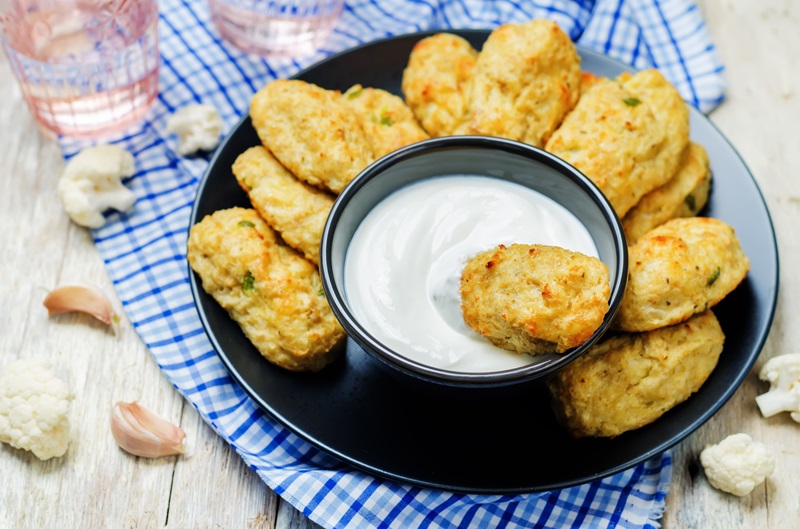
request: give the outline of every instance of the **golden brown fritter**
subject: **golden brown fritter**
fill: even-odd
[[[711,174],[708,156],[705,149],[698,144],[691,142],[683,153],[681,165],[677,173],[667,183],[644,196],[636,206],[629,211],[622,220],[629,246],[633,244],[643,235],[650,230],[673,218],[694,216],[707,204],[711,183]]]
[[[474,70],[478,54],[466,40],[458,36],[446,33],[441,33],[421,40],[414,46],[403,74],[402,89],[405,99],[425,131],[433,137],[450,135],[463,120],[467,112],[466,92]]]
[[[239,184],[248,194],[252,204],[267,223],[280,234],[283,240],[315,264],[319,264],[319,252],[322,233],[329,213],[334,201],[332,196],[297,179],[280,164],[264,146],[257,146],[249,149],[237,157],[232,169]]]
[[[354,111],[360,122],[370,144],[375,158],[379,158],[397,149],[430,137],[420,126],[411,110],[402,99],[381,89],[365,88],[360,85],[354,85],[342,96],[345,103]]]
[[[712,218],[692,217],[673,219],[648,232],[629,248],[629,275],[625,293],[613,325],[620,330],[635,332],[651,330],[680,322],[715,305],[738,286],[749,270],[749,262],[732,227],[720,220]]]
[[[477,134],[503,137],[542,147],[567,114],[575,105],[580,95],[581,79],[580,58],[572,41],[553,21],[540,19],[522,24],[506,24],[492,31],[479,54],[468,96],[469,116],[467,126],[456,129],[458,133]]]
[[[321,281],[316,267],[278,239],[274,232],[253,209],[233,208],[215,212],[191,228],[188,243],[188,259],[192,269],[201,277],[203,289],[221,305],[239,325],[247,337],[268,361],[291,371],[318,371],[331,362],[343,347],[346,335],[333,314],[323,294]]]
[[[688,109],[678,93],[657,71],[651,70],[613,80],[600,80],[583,95],[576,106],[546,144],[546,150],[562,158],[586,174],[606,195],[619,216],[623,217],[644,195],[666,183],[677,172],[683,151],[688,143]]]
[[[650,107],[656,119],[664,128],[666,132],[659,158],[663,166],[663,171],[669,174],[671,178],[677,171],[680,166],[683,154],[689,143],[689,108],[677,90],[658,70],[651,69],[638,72],[634,76],[626,72],[619,77],[625,87],[644,103]]]
[[[682,323],[644,333],[623,334],[605,339],[548,380],[547,385],[552,397],[552,405],[557,418],[575,437],[591,436],[613,437],[651,423],[698,390],[714,370],[723,347],[724,334],[714,314],[709,310]]]
[[[339,92],[326,90],[312,84],[296,80],[276,80],[269,83],[255,94],[251,101],[250,114],[253,125],[265,147],[294,175],[312,185],[324,187],[339,194],[346,185],[373,160],[371,146],[359,121],[353,112],[343,101]]]
[[[462,274],[461,287],[462,308],[465,321],[475,330],[489,339],[494,345],[516,352],[534,354],[556,352],[560,353],[584,343],[601,324],[609,308],[608,303],[610,294],[609,269],[599,259],[554,246],[514,244],[508,247],[503,246],[480,253],[468,262]]]

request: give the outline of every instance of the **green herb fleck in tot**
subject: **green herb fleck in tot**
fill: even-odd
[[[255,288],[255,280],[251,272],[249,270],[242,281],[242,288],[243,292],[247,295],[251,295]]]
[[[388,109],[385,107],[383,107],[380,112],[380,116],[379,123],[384,126],[390,126],[394,123],[392,117],[388,113]]]
[[[347,99],[350,100],[354,99],[359,96],[360,96],[363,91],[363,87],[348,93],[347,95]]]
[[[254,228],[255,226],[256,225],[252,222],[247,220],[243,220],[238,223],[238,227],[249,227]]]
[[[323,287],[320,287],[318,292],[318,296],[324,296],[324,291]]]
[[[685,197],[684,201],[691,211],[694,212],[696,211],[696,204],[695,197],[690,194]]]
[[[707,283],[708,287],[712,286],[717,280],[719,277],[721,272],[720,267],[716,267],[715,271],[712,274]]]
[[[627,106],[631,107],[635,107],[641,104],[641,100],[635,97],[630,97],[628,98],[624,98],[623,101]]]

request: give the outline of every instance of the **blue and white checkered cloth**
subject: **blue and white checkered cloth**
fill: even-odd
[[[555,19],[577,42],[640,68],[656,66],[677,86],[687,101],[707,112],[723,100],[722,70],[698,7],[691,0],[349,0],[334,33],[317,55],[295,60],[264,60],[243,54],[222,40],[210,23],[206,1],[166,0],[160,1],[160,97],[144,124],[117,141],[135,156],[138,172],[124,183],[138,195],[135,210],[128,214],[109,213],[109,223],[93,235],[128,317],[171,382],[213,428],[228,441],[269,486],[314,521],[326,527],[657,527],[671,476],[671,457],[666,453],[618,475],[581,486],[543,493],[493,496],[457,494],[399,484],[356,471],[329,456],[267,417],[231,378],[204,333],[190,291],[186,259],[186,243],[190,212],[198,183],[207,165],[204,159],[186,159],[176,154],[176,137],[166,134],[166,120],[173,111],[188,103],[201,102],[216,106],[229,130],[247,110],[250,97],[270,79],[289,76],[333,52],[386,36],[424,30],[455,28],[493,28],[503,23],[545,18]],[[85,144],[62,140],[65,156],[70,157]]]

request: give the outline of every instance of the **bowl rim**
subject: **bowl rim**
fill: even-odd
[[[535,380],[551,374],[577,359],[596,343],[609,328],[619,308],[628,278],[628,257],[627,244],[621,221],[605,195],[587,176],[566,161],[541,149],[524,143],[499,137],[463,135],[427,139],[396,150],[375,161],[359,173],[345,188],[336,199],[326,221],[320,244],[320,271],[324,292],[335,316],[350,337],[368,354],[394,369],[414,378],[445,385],[464,387],[500,387]],[[332,239],[339,221],[344,211],[361,188],[386,170],[403,161],[436,152],[456,148],[494,149],[524,157],[553,169],[574,182],[597,206],[610,228],[617,258],[616,269],[610,271],[615,280],[609,300],[609,310],[600,326],[585,343],[559,355],[549,355],[545,361],[500,371],[484,372],[462,372],[443,369],[412,360],[385,345],[365,328],[351,310],[345,300],[344,285],[339,285],[333,277]]]

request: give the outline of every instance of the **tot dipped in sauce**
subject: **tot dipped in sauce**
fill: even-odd
[[[516,243],[558,245],[595,257],[598,253],[594,241],[586,228],[571,212],[544,195],[518,184],[490,177],[457,175],[437,177],[419,181],[397,190],[377,204],[361,223],[349,244],[345,269],[345,291],[350,307],[367,332],[397,353],[425,365],[458,372],[495,372],[531,364],[536,359],[500,347],[470,328],[464,319],[460,289],[462,273],[467,262],[477,254],[500,243],[510,245]]]
[[[597,258],[555,246],[514,244],[509,247],[502,245],[479,254],[467,263],[462,276],[461,293],[464,318],[471,327],[499,347],[520,353],[561,353],[585,343],[600,326],[609,309],[610,283],[608,267]]]

